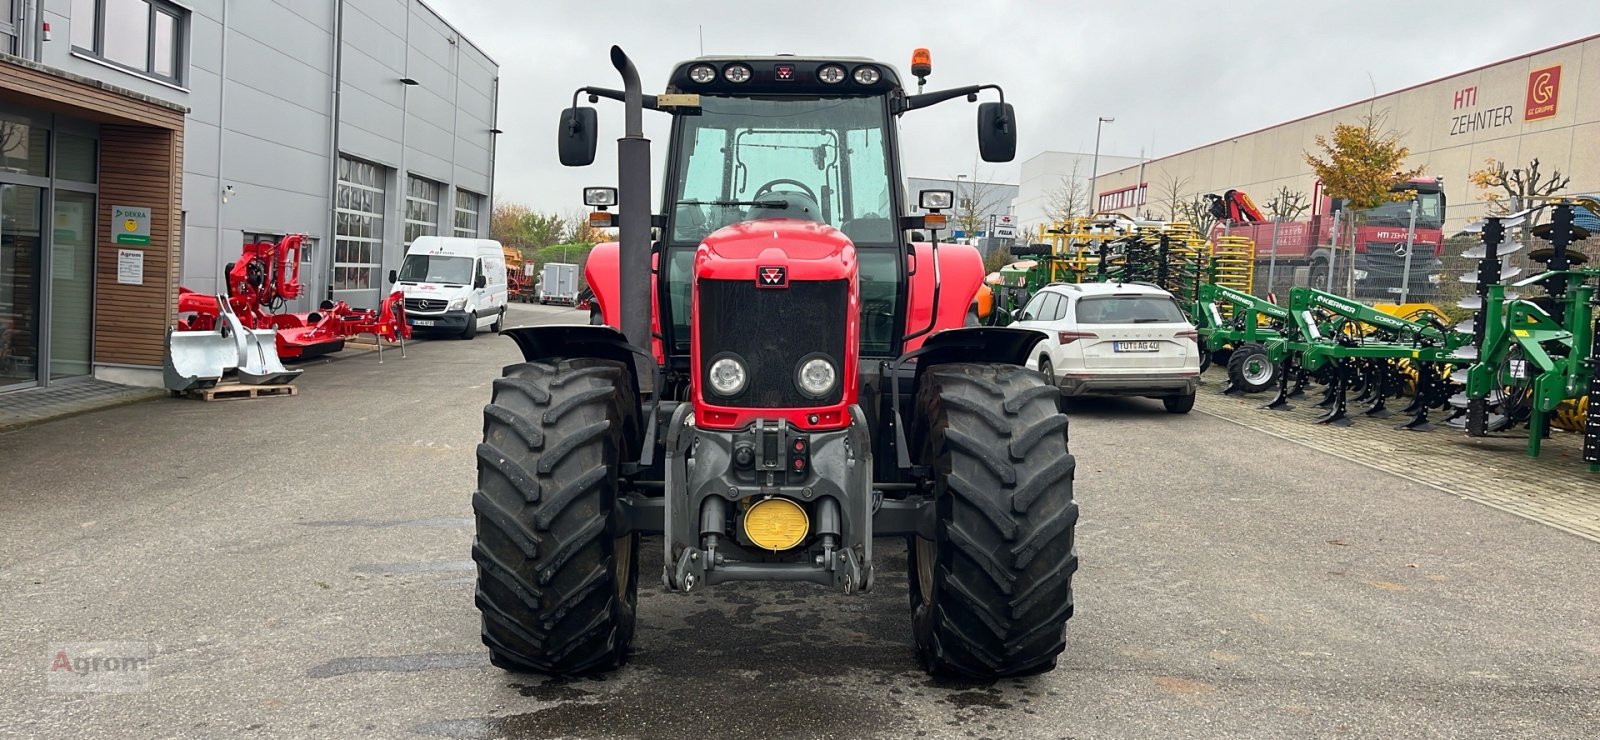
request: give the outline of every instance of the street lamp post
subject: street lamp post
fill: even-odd
[[[1114,117],[1099,117],[1097,121],[1097,128],[1096,141],[1091,168],[1091,179],[1089,197],[1089,211],[1091,216],[1098,211],[1098,202],[1096,186],[1098,171],[1098,158],[1101,140],[1101,132],[1104,123],[1115,121]]]
[[[957,174],[954,178],[956,184],[955,191],[955,202],[952,204],[956,207],[957,222],[963,229],[962,239],[971,244],[973,238],[970,233],[966,233],[970,224],[964,223],[962,214],[969,212],[966,206],[963,205],[964,201],[962,197],[960,185],[962,180],[969,177],[965,174]]]

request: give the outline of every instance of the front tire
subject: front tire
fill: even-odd
[[[494,383],[492,401],[484,410],[484,439],[478,447],[478,489],[472,498],[477,530],[471,554],[479,567],[475,601],[482,615],[482,640],[489,648],[491,663],[506,670],[554,675],[582,675],[612,670],[626,662],[635,626],[639,540],[637,534],[623,533],[615,514],[618,495],[617,465],[626,456],[636,417],[634,396],[624,366],[610,361],[581,359],[514,364]]]
[[[1245,343],[1234,349],[1227,362],[1230,381],[1237,387],[1248,393],[1258,393],[1272,388],[1277,385],[1280,370],[1277,364],[1272,361],[1265,347],[1258,343]]]
[[[910,538],[910,582],[916,652],[924,668],[932,675],[987,680],[1051,671],[1065,646],[1064,625],[1073,612],[1071,580],[1077,568],[1074,537],[1079,508],[1071,496],[1075,463],[1067,448],[1067,418],[1057,410],[1057,390],[1041,382],[1040,376],[1013,365],[949,364],[927,369],[917,395],[919,461],[932,467],[937,524],[936,539]]]
[[[477,335],[478,329],[477,323],[478,319],[476,313],[469,313],[467,319],[466,325],[459,336],[464,340],[472,340]]]

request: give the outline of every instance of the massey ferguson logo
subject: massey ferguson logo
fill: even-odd
[[[787,268],[783,266],[764,266],[758,268],[758,286],[769,288],[787,288]]]

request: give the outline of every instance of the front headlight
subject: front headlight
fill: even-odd
[[[464,310],[466,303],[466,297],[462,297],[453,300],[447,305],[447,310],[451,311]]]
[[[813,398],[822,398],[831,392],[837,383],[837,372],[832,362],[821,356],[808,358],[802,362],[797,372],[797,385],[804,394]]]
[[[745,366],[734,356],[725,356],[713,361],[708,372],[709,382],[713,390],[721,396],[735,396],[745,388],[748,377]]]

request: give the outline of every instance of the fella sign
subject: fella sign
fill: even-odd
[[[1557,65],[1532,71],[1529,76],[1526,98],[1524,121],[1535,121],[1553,117],[1557,114],[1561,71],[1561,66]]]

